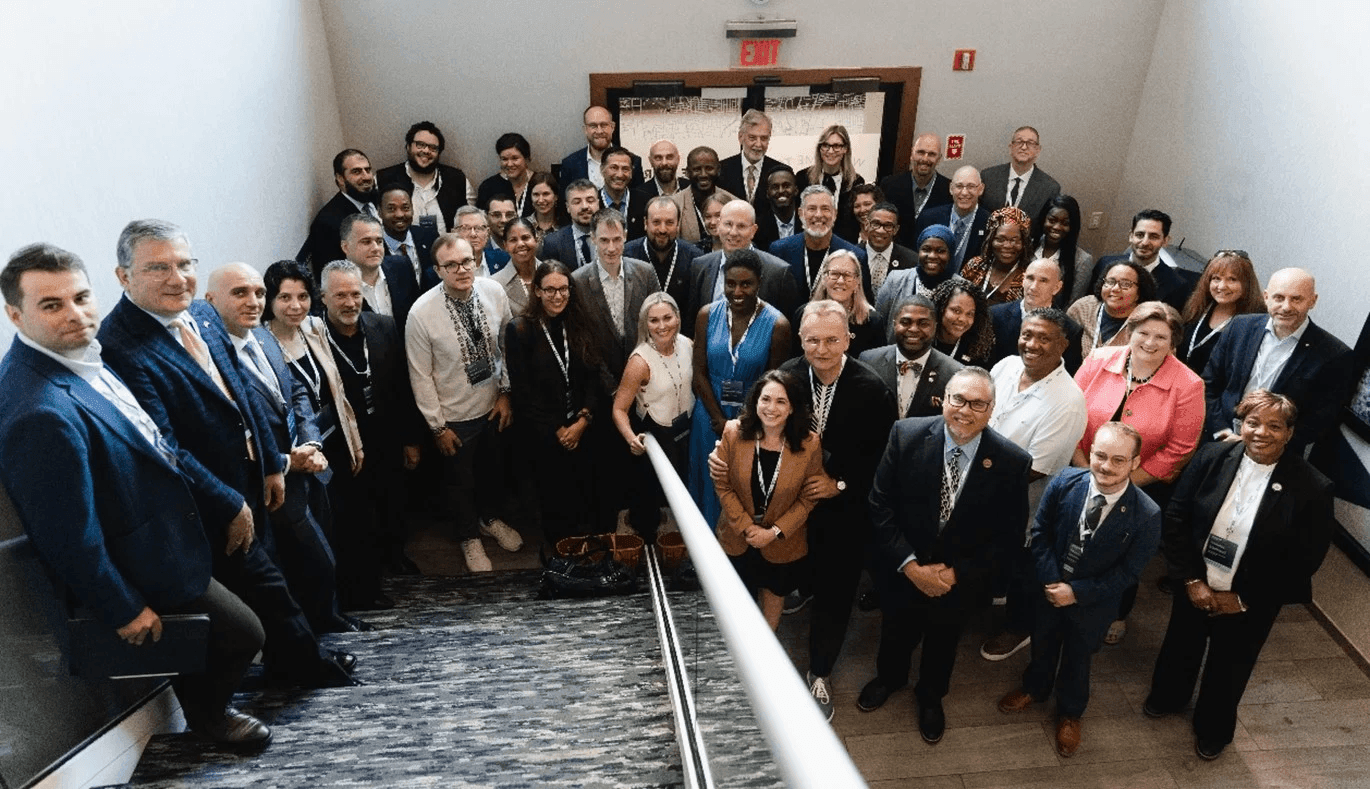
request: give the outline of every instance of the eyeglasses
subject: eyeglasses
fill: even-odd
[[[482,224],[480,225],[462,225],[457,228],[457,232],[463,234],[472,234],[487,231],[489,228],[488,224]]]
[[[881,221],[872,219],[867,222],[868,228],[881,230],[891,232],[895,230],[897,226],[897,224],[893,222]]]
[[[543,287],[538,288],[539,294],[547,296],[560,297],[569,296],[570,289],[569,286],[564,286],[555,288]]]
[[[1219,250],[1214,253],[1214,258],[1227,257],[1238,257],[1250,261],[1251,259],[1249,253],[1244,250],[1236,249],[1226,249],[1224,250]]]
[[[436,268],[444,270],[452,269],[461,270],[474,270],[477,265],[474,257],[469,257],[464,259],[445,264],[438,264]]]
[[[955,408],[968,407],[974,412],[981,413],[986,412],[992,405],[991,401],[981,400],[968,400],[958,393],[954,393],[947,396],[947,402]]]
[[[411,146],[419,150],[436,153],[440,150],[438,145],[428,143],[415,140],[410,143]]]
[[[191,258],[178,261],[174,264],[163,262],[153,262],[142,265],[142,273],[150,277],[162,279],[168,278],[174,268],[183,275],[187,276],[194,272],[199,260]]]
[[[1039,147],[1039,142],[1034,140],[1024,139],[1014,139],[1010,142],[1012,147],[1021,147],[1032,148]]]
[[[819,149],[823,151],[834,151],[845,150],[848,146],[844,143],[829,143],[825,142],[818,145]]]
[[[858,276],[854,273],[852,273],[830,270],[826,272],[826,276],[830,279],[836,281],[843,281],[854,280]]]
[[[1103,281],[1102,286],[1105,289],[1118,289],[1128,291],[1138,288],[1138,282],[1127,280],[1119,280],[1110,278]]]

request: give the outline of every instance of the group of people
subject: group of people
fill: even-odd
[[[909,170],[867,185],[852,167],[850,136],[838,125],[820,134],[812,167],[797,172],[767,156],[772,122],[756,109],[743,115],[735,156],[695,147],[678,178],[679,150],[663,139],[649,150],[650,179],[636,155],[613,144],[613,115],[593,106],[583,116],[587,144],[549,173],[534,172],[527,139],[510,132],[495,141],[500,171],[477,186],[441,159],[446,140],[429,121],[408,129],[405,162],[373,172],[367,155],[347,148],[332,162],[339,191],[319,212],[295,261],[215,267],[200,301],[189,237],[167,221],[135,220],[119,236],[117,273],[125,295],[102,322],[80,259],[46,243],[18,250],[0,275],[7,312],[20,333],[0,369],[10,400],[0,409],[1,479],[42,557],[73,593],[133,644],[160,635],[159,613],[208,610],[214,623],[205,675],[177,679],[191,728],[214,741],[256,749],[271,738],[265,724],[226,706],[232,689],[263,642],[270,674],[292,684],[350,684],[355,657],[320,649],[313,633],[368,627],[345,612],[387,607],[382,571],[415,571],[404,551],[407,472],[430,473],[440,510],[473,573],[492,569],[482,536],[516,552],[530,529],[555,542],[567,536],[631,530],[652,541],[668,514],[645,453],[649,434],[671,460],[774,629],[790,597],[812,601],[807,684],[831,719],[831,681],[854,606],[882,609],[879,658],[856,706],[873,711],[909,681],[913,648],[923,645],[915,694],[923,739],[938,742],[958,643],[971,610],[1003,596],[1007,626],[980,649],[992,661],[1032,646],[1022,688],[999,702],[1007,714],[1057,694],[1059,753],[1078,749],[1092,653],[1122,639],[1141,570],[1161,545],[1175,602],[1146,714],[1183,711],[1211,645],[1194,720],[1198,754],[1215,759],[1232,737],[1237,701],[1281,604],[1305,601],[1332,531],[1330,483],[1303,458],[1351,395],[1350,350],[1307,318],[1317,301],[1313,277],[1298,268],[1276,271],[1262,290],[1246,252],[1221,250],[1197,278],[1165,258],[1171,218],[1151,209],[1135,215],[1128,252],[1094,260],[1079,247],[1080,208],[1036,163],[1041,141],[1031,126],[1014,131],[1006,165],[941,175],[939,138],[918,136]],[[862,572],[872,575],[875,592],[858,601]]]

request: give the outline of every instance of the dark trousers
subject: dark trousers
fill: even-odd
[[[596,419],[585,432],[585,437],[591,438],[595,466],[593,475],[594,493],[594,526],[597,533],[612,532],[616,529],[618,513],[629,505],[628,487],[623,483],[630,478],[633,457],[610,417],[610,406],[606,405],[596,412]]]
[[[381,592],[381,567],[386,558],[385,521],[388,506],[384,489],[385,474],[381,467],[387,462],[384,453],[367,451],[361,470],[354,475],[351,470],[350,454],[338,432],[325,441],[325,454],[334,473],[327,486],[330,508],[333,514],[332,547],[336,561],[337,594],[340,607],[345,610],[374,601]]]
[[[1056,690],[1058,713],[1061,717],[1080,718],[1086,709],[1090,690],[1089,682],[1092,656],[1100,645],[1097,631],[1086,633],[1067,615],[1071,608],[1056,608],[1044,599],[1039,592],[1034,614],[1035,626],[1032,631],[1031,659],[1023,677],[1024,690],[1036,700],[1043,701],[1050,697],[1054,686]]]
[[[199,674],[179,676],[173,679],[173,684],[188,722],[193,726],[221,719],[232,696],[266,638],[261,621],[245,603],[218,581],[211,578],[208,588],[201,596],[181,606],[170,607],[160,613],[171,614],[205,613],[211,617],[205,671]]]
[[[592,475],[596,473],[594,439],[588,428],[576,450],[568,450],[559,444],[553,428],[530,427],[521,432],[518,446],[525,477],[532,479],[536,485],[537,504],[542,529],[551,549],[559,539],[593,533],[590,522],[592,509],[591,485]]]
[[[484,416],[474,420],[448,423],[449,427],[462,443],[453,456],[442,456],[443,514],[451,523],[455,538],[461,541],[479,539],[480,518],[477,501],[477,460],[483,456],[484,443],[487,433],[489,422]]]
[[[825,678],[831,674],[844,642],[860,580],[869,530],[864,512],[851,516],[841,512],[816,512],[810,519],[807,531],[809,545],[807,578],[813,594],[809,647],[811,674]]]
[[[1005,615],[1005,630],[1018,634],[1030,634],[1034,632],[1035,616],[1038,609],[1038,603],[1042,601],[1042,585],[1037,581],[1035,562],[1030,548],[1025,547],[1016,550],[1008,563],[1008,583],[1006,592]]]
[[[898,688],[907,683],[914,649],[922,642],[919,675],[914,691],[921,704],[938,704],[947,693],[960,638],[968,614],[962,609],[932,602],[915,590],[916,601],[912,604],[885,609],[882,614],[880,641],[877,656],[877,675],[887,687]]]
[[[1271,605],[1252,606],[1246,613],[1213,617],[1194,607],[1184,591],[1177,591],[1172,602],[1171,618],[1156,662],[1148,701],[1153,708],[1165,712],[1178,712],[1186,706],[1198,680],[1199,692],[1193,716],[1193,728],[1197,737],[1213,744],[1229,744],[1233,738],[1237,716],[1237,708],[1260,652],[1278,615],[1280,607]],[[1209,656],[1204,660],[1205,648]]]
[[[322,484],[311,474],[295,472],[286,475],[286,492],[287,504],[269,515],[275,540],[275,550],[272,557],[286,579],[289,589],[315,632],[331,632],[338,622],[336,587],[336,562],[323,524],[329,521],[330,514]]]
[[[254,542],[249,549],[225,557],[221,548],[214,551],[213,576],[255,614],[266,637],[263,653],[264,662],[270,670],[291,674],[308,674],[324,654],[306,617],[293,596],[282,574],[258,542]]]
[[[660,509],[665,503],[665,497],[653,465],[647,456],[633,456],[629,454],[630,477],[634,482],[629,493],[629,518],[632,525],[648,543],[654,543],[660,524]],[[679,479],[684,483],[688,478],[689,430],[678,437],[672,435],[672,428],[659,425],[649,418],[642,420],[637,419],[635,406],[630,406],[632,426],[635,430],[653,435],[670,461]],[[620,434],[616,436],[618,442],[624,443]],[[684,416],[687,424],[689,417],[688,411]]]

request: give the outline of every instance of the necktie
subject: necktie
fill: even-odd
[[[587,265],[591,260],[591,253],[588,240],[588,234],[582,234],[580,238],[579,246],[581,258],[578,265]]]
[[[201,368],[211,379],[229,401],[235,401],[232,394],[212,359],[208,347],[196,332],[182,319],[178,318],[171,323],[177,328],[183,346]],[[245,436],[247,456],[250,460],[256,460],[256,451],[249,431]]]
[[[873,289],[878,291],[886,276],[889,268],[888,261],[883,253],[875,253],[871,259],[870,265],[871,281],[871,285]]]
[[[1074,579],[1078,565],[1083,555],[1083,550],[1099,523],[1105,500],[1104,495],[1096,494],[1089,502],[1084,514],[1084,520],[1069,544],[1066,554],[1062,558],[1062,579],[1068,582]]]
[[[281,389],[274,373],[270,368],[255,340],[250,339],[244,346],[249,368],[275,395],[279,402],[284,402]]]
[[[837,187],[836,182],[833,176],[829,174],[824,174],[823,179],[823,185],[836,195],[837,191]]]
[[[1096,494],[1090,501],[1085,513],[1085,522],[1082,532],[1083,540],[1087,541],[1092,535],[1099,525],[1100,518],[1105,502],[1105,497],[1100,494]]]
[[[747,169],[747,182],[746,184],[748,201],[753,200],[757,183],[757,169],[755,165],[749,165]]]
[[[1007,201],[1006,206],[1016,206],[1018,201],[1018,195],[1022,180],[1020,176],[1013,179],[1013,185]]]
[[[957,490],[960,486],[961,474],[959,460],[964,454],[958,446],[953,451],[945,464],[940,497],[939,524],[939,532],[944,528],[949,519],[953,509]]]
[[[907,360],[903,360],[898,363],[899,374],[903,375],[908,372],[912,371],[915,376],[921,375],[923,365],[915,361]]]

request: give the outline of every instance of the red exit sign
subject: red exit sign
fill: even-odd
[[[753,68],[760,67],[774,67],[779,63],[780,39],[742,39],[740,43],[740,52],[738,64],[741,67]]]

